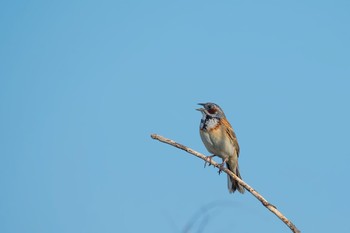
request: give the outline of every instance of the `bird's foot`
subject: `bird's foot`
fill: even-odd
[[[208,162],[208,166],[211,166],[211,163],[209,163],[213,160],[211,159],[217,155],[210,155],[212,156],[207,156],[206,159],[208,161],[205,161],[204,168],[205,168],[207,164]]]
[[[227,159],[223,160],[223,161],[219,166],[218,174],[220,175],[221,173],[225,168],[225,163],[226,163],[228,159]]]

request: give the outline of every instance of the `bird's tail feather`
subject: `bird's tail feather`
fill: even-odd
[[[232,193],[236,191],[237,190],[241,193],[243,194],[245,190],[244,187],[240,185],[237,181],[228,175],[228,188],[230,193]],[[235,167],[233,163],[231,162],[227,162],[226,164],[228,169],[231,171],[241,179],[242,179],[240,174],[238,164],[237,165],[235,169],[233,168]]]

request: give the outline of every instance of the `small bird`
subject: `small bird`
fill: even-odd
[[[202,118],[200,124],[200,135],[203,142],[206,148],[209,152],[213,154],[212,156],[208,156],[209,161],[215,156],[221,157],[222,161],[221,167],[224,167],[225,163],[228,169],[241,178],[238,165],[238,159],[240,150],[238,142],[236,136],[232,127],[227,120],[225,115],[222,109],[216,104],[208,102],[210,103],[198,103],[204,108],[195,109],[202,113]],[[230,194],[237,190],[243,194],[245,190],[238,182],[229,176],[228,177],[228,187]],[[219,175],[221,171],[219,168]]]

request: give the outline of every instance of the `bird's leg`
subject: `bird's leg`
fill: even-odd
[[[218,174],[220,175],[224,168],[225,168],[225,164],[228,160],[228,158],[223,159],[223,162],[219,165],[219,169]]]
[[[205,169],[207,162],[209,165],[207,166],[211,166],[211,163],[210,163],[213,157],[217,156],[215,155],[210,155],[212,156],[208,156],[206,157],[207,161],[205,161],[204,167]]]

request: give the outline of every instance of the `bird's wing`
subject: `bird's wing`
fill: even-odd
[[[239,145],[237,140],[236,135],[231,125],[227,120],[226,118],[222,118],[221,121],[221,122],[225,128],[225,130],[233,145],[236,149],[237,155],[238,158],[239,156],[240,150]]]

